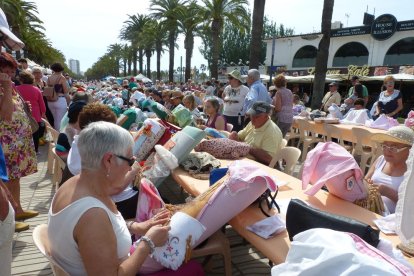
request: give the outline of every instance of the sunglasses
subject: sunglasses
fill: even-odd
[[[394,81],[389,81],[385,83],[388,85],[394,85]]]
[[[134,157],[132,158],[128,158],[121,155],[119,155],[115,154],[115,156],[127,162],[129,166],[131,166],[132,167],[135,162],[136,161]]]
[[[407,147],[399,148],[392,146],[388,146],[384,144],[381,144],[381,146],[383,150],[387,150],[393,153],[397,153],[401,152],[406,149],[410,147]]]
[[[228,80],[233,80],[234,78],[230,76],[229,75]]]

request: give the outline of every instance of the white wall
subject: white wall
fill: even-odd
[[[383,66],[384,58],[388,50],[393,44],[402,39],[408,37],[414,37],[414,30],[404,31],[395,32],[393,36],[387,40],[381,41],[375,40],[370,34],[354,36],[335,37],[331,37],[330,42],[330,47],[328,61],[328,68],[332,66],[334,56],[338,49],[345,44],[351,42],[358,42],[363,44],[369,51],[368,64],[370,66]],[[300,36],[297,36],[281,38],[276,39],[275,55],[273,65],[275,66],[282,65],[286,65],[288,70],[297,69],[307,69],[305,68],[292,68],[293,59],[296,52],[304,46],[309,45],[315,46],[317,48],[322,35],[320,34],[315,34],[316,39],[310,40],[305,39]],[[272,43],[272,39],[264,41],[267,43],[267,48],[265,65],[269,66],[271,65]]]

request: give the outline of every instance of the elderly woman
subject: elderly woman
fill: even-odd
[[[202,117],[199,111],[196,103],[195,98],[192,94],[187,94],[183,99],[183,103],[186,108],[190,110],[194,120],[197,121],[201,119]]]
[[[398,189],[404,178],[404,174],[407,169],[406,161],[408,157],[410,148],[412,147],[414,140],[414,131],[405,126],[397,126],[389,129],[386,134],[376,134],[372,136],[372,140],[380,143],[383,150],[383,153],[373,164],[365,177],[368,182],[379,187],[379,192],[381,193],[386,209],[390,213],[394,213],[397,201],[398,201]]]
[[[23,212],[20,201],[20,178],[37,172],[37,163],[29,120],[23,108],[23,102],[13,85],[11,79],[15,74],[17,67],[17,63],[11,55],[3,51],[0,55],[0,143],[4,153],[9,180],[6,184],[15,202],[16,220],[22,220],[27,219],[38,215],[38,212],[28,210]]]
[[[64,75],[62,74],[64,70],[63,66],[59,63],[56,63],[51,66],[53,73],[48,79],[48,86],[54,86],[55,91],[58,95],[57,101],[48,101],[48,106],[53,116],[54,120],[54,128],[59,131],[60,129],[60,125],[61,121],[65,114],[67,110],[67,104],[69,97],[69,86]]]
[[[208,128],[206,127],[213,128],[219,130],[223,130],[228,131],[227,126],[226,120],[225,120],[224,116],[220,115],[219,112],[220,106],[219,101],[214,97],[212,97],[205,100],[204,109],[204,111],[209,117],[208,121],[207,121],[205,126],[198,126],[202,129]]]
[[[224,89],[222,96],[224,103],[223,110],[223,114],[227,122],[233,125],[233,131],[240,131],[243,127],[243,123],[245,114],[242,113],[244,101],[246,96],[249,92],[249,88],[243,85],[243,83],[240,72],[238,70],[234,70],[228,74],[228,80],[229,84]]]
[[[39,140],[41,136],[42,138],[44,131],[44,124],[42,121],[42,117],[45,117],[46,107],[40,90],[34,84],[34,76],[29,71],[25,70],[20,72],[19,79],[22,84],[16,87],[16,88],[22,97],[26,102],[30,102],[31,106],[31,110],[32,116],[35,119],[39,126],[38,130],[32,134],[35,150],[38,154]]]
[[[81,174],[70,179],[58,190],[53,199],[49,213],[49,224],[48,231],[51,248],[51,256],[71,275],[136,275],[147,257],[154,251],[155,247],[162,246],[166,241],[168,237],[169,226],[161,226],[170,220],[166,211],[156,215],[153,223],[131,223],[127,225],[110,197],[125,189],[125,184],[122,180],[134,164],[134,160],[132,155],[133,139],[129,132],[114,124],[106,122],[96,122],[91,124],[80,133],[78,141],[78,147],[82,162]],[[136,243],[136,249],[133,254],[129,256],[131,244],[131,234],[136,234],[142,236]]]
[[[384,114],[390,117],[397,118],[400,111],[403,109],[402,96],[401,91],[394,89],[395,79],[391,76],[386,76],[384,80],[384,84],[387,90],[381,92],[377,104],[376,111],[373,116],[377,117],[381,114]]]
[[[275,95],[273,98],[273,102],[275,113],[276,123],[280,129],[282,133],[282,137],[285,137],[286,133],[289,131],[293,121],[293,109],[292,111],[293,94],[290,90],[286,88],[286,80],[284,76],[280,73],[273,81],[275,86],[277,90]]]

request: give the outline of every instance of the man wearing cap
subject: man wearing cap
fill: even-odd
[[[349,88],[348,97],[348,98],[352,97],[353,94],[355,94],[355,86],[358,84],[360,84],[359,77],[357,76],[352,76],[351,81],[352,85],[353,86]],[[367,87],[361,84],[362,86],[362,97],[364,101],[364,106],[366,106],[368,102],[368,91]]]
[[[328,112],[328,108],[334,103],[339,106],[341,103],[341,96],[337,90],[337,86],[338,86],[336,82],[333,82],[329,84],[329,90],[325,95],[322,101],[322,104],[320,110],[322,110],[326,112]]]
[[[247,110],[249,110],[255,102],[260,101],[267,102],[265,103],[271,104],[271,99],[267,90],[267,89],[262,83],[260,79],[260,72],[256,69],[250,69],[248,72],[247,79],[247,83],[250,87],[249,93],[247,94],[245,99],[243,108],[242,113],[245,114]]]
[[[238,132],[233,131],[230,135],[228,139],[245,142],[251,146],[248,157],[256,160],[268,166],[272,158],[280,149],[282,140],[282,133],[276,124],[270,119],[270,115],[274,107],[266,102],[260,101],[254,103],[250,109],[245,114],[249,115],[251,120],[245,128]]]
[[[184,96],[182,92],[178,90],[176,90],[171,93],[170,104],[171,102],[171,110],[172,110],[180,104],[182,103],[182,100]]]
[[[244,103],[246,96],[249,92],[249,88],[243,85],[243,81],[240,73],[238,70],[234,70],[228,74],[228,80],[229,84],[225,88],[222,95],[224,102],[223,110],[223,114],[227,122],[233,125],[233,131],[239,131],[243,128],[243,124],[245,113],[243,113],[243,109]]]

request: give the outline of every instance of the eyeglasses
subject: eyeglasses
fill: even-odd
[[[115,154],[115,156],[127,162],[128,162],[129,167],[130,166],[134,166],[133,165],[135,162],[136,161],[135,158],[128,158],[121,155],[119,155]]]
[[[409,147],[405,146],[407,147],[398,148],[393,146],[389,146],[385,144],[381,144],[381,146],[383,150],[387,150],[393,153],[397,153],[401,152]]]

